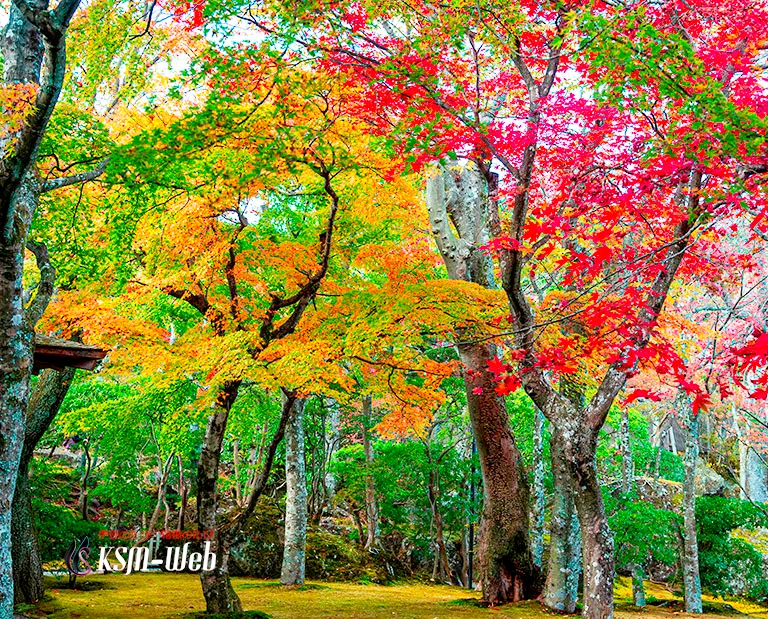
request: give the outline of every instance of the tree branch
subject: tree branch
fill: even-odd
[[[44,193],[72,185],[88,182],[94,180],[103,174],[109,162],[109,156],[101,161],[97,167],[89,171],[73,175],[53,179],[45,181],[41,186],[40,192]]]
[[[27,247],[35,256],[38,268],[40,272],[40,279],[34,296],[29,303],[26,309],[24,318],[28,328],[33,329],[42,316],[49,303],[54,291],[54,287],[56,272],[50,261],[50,257],[47,247],[44,243],[27,240]]]

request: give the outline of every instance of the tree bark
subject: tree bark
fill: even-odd
[[[41,376],[30,398],[26,415],[27,421],[12,509],[12,554],[13,562],[14,598],[16,603],[35,603],[41,599],[43,592],[43,571],[36,529],[33,516],[29,483],[29,470],[36,446],[55,417],[68,390],[75,372],[75,368],[68,368],[62,371],[46,370]]]
[[[230,539],[228,531],[217,529],[217,495],[216,488],[221,450],[229,413],[239,391],[240,381],[228,381],[222,387],[215,411],[209,419],[197,468],[198,490],[197,496],[198,506],[198,527],[201,532],[216,530],[211,549],[216,555],[216,566],[213,570],[201,571],[200,576],[207,612],[211,613],[238,612],[242,611],[242,605],[230,582],[228,570]]]
[[[280,583],[286,586],[303,585],[305,577],[305,562],[308,510],[307,499],[307,481],[305,460],[304,431],[303,424],[305,400],[295,398],[285,431],[286,473],[286,507],[284,549]]]
[[[698,437],[698,419],[693,413],[686,397],[680,397],[685,413],[686,439],[686,448],[684,458],[683,505],[684,530],[683,535],[683,575],[685,606],[686,613],[702,613],[702,595],[700,579],[695,508],[696,494],[695,490],[696,468],[699,450]]]
[[[542,602],[547,607],[554,610],[571,614],[575,612],[578,596],[578,588],[582,565],[581,535],[573,495],[573,488],[564,454],[563,438],[558,430],[554,428],[550,444],[553,479],[553,489],[554,493],[551,514],[550,543],[549,561]]]
[[[364,453],[367,470],[366,483],[366,511],[368,524],[366,537],[365,548],[370,551],[380,545],[379,514],[378,503],[375,484],[375,479],[372,471],[374,456],[370,433],[372,422],[372,397],[368,395],[363,397],[363,439]]]

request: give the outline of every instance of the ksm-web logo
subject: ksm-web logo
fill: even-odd
[[[99,546],[99,558],[97,570],[107,573],[114,572],[121,572],[127,575],[133,572],[144,572],[159,568],[168,571],[213,571],[217,563],[216,553],[211,550],[211,541],[205,541],[202,552],[190,552],[191,541],[180,546],[166,547],[164,556],[155,557],[150,547],[140,546]],[[88,536],[80,542],[73,541],[64,557],[64,563],[72,576],[86,576],[95,570],[88,561],[91,549]]]

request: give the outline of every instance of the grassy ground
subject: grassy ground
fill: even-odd
[[[412,584],[384,586],[343,583],[313,583],[305,588],[285,590],[269,582],[252,579],[234,579],[233,582],[246,610],[262,610],[275,619],[477,619],[486,618],[545,619],[553,614],[543,612],[537,603],[532,602],[491,609],[482,608],[476,604],[479,594],[455,587]],[[47,580],[49,598],[36,608],[27,610],[27,616],[84,619],[155,619],[180,618],[185,614],[205,609],[198,578],[192,575],[152,574],[89,576],[84,583],[96,583],[106,588],[94,590],[71,590],[64,588],[64,581]],[[679,598],[661,585],[648,584],[647,594],[652,604],[644,610],[636,610],[629,602],[630,590],[627,581],[621,580],[617,585],[617,618],[625,619],[673,619],[673,615],[681,615]],[[700,617],[712,619],[726,615],[748,615],[768,619],[768,608],[737,600],[714,600],[708,597],[705,602],[708,613]]]

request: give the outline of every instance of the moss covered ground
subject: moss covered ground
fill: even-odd
[[[441,619],[464,618],[468,619],[495,618],[543,619],[553,616],[534,602],[510,605],[489,610],[476,604],[480,594],[456,587],[422,584],[399,584],[387,586],[344,583],[313,582],[303,588],[283,589],[274,582],[236,577],[233,582],[246,610],[260,610],[275,619]],[[85,590],[68,590],[62,581],[47,578],[48,598],[33,609],[22,609],[27,616],[36,617],[87,619],[153,619],[180,618],[202,610],[204,606],[198,578],[193,575],[149,574],[93,576],[84,579]],[[623,578],[617,584],[617,618],[622,619],[668,619],[681,614],[680,596],[664,586],[648,583],[647,595],[651,604],[644,610],[635,609],[630,603],[630,584]],[[749,615],[768,619],[768,607],[734,599],[723,600],[707,597],[705,603],[706,617],[740,616]]]

